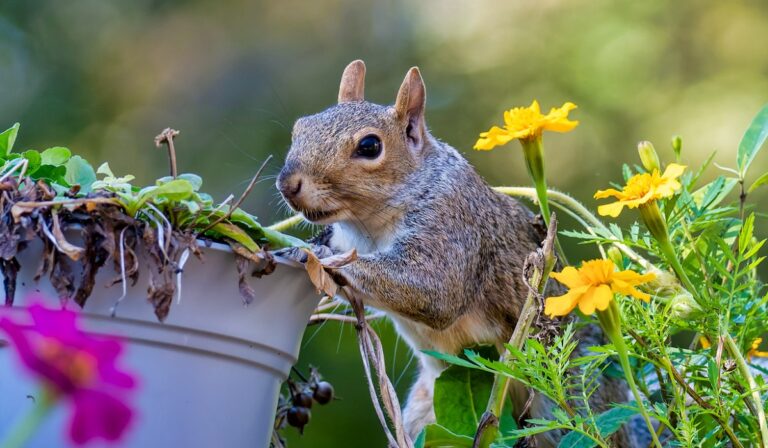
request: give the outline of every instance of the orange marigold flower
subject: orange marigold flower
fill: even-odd
[[[515,139],[531,139],[541,136],[543,131],[568,132],[575,128],[580,122],[567,119],[569,112],[577,107],[574,103],[566,102],[561,108],[552,108],[546,116],[541,113],[539,104],[535,99],[529,107],[516,107],[504,112],[504,128],[493,126],[488,132],[482,132],[474,147],[477,150],[489,150],[507,143]]]
[[[580,268],[566,267],[559,273],[552,273],[551,277],[568,287],[569,291],[562,296],[550,297],[546,299],[544,312],[551,317],[568,315],[577,305],[581,312],[588,315],[597,310],[602,311],[607,309],[615,293],[631,296],[646,301],[650,299],[649,295],[636,289],[635,286],[642,284],[655,279],[655,273],[639,274],[631,270],[617,271],[613,261],[604,259],[598,259],[584,262]]]
[[[595,193],[594,198],[599,199],[611,197],[618,198],[617,202],[599,206],[598,213],[602,216],[618,217],[625,206],[629,208],[636,208],[651,201],[672,196],[681,186],[677,179],[681,176],[687,166],[671,163],[661,175],[658,169],[650,173],[638,174],[629,179],[626,186],[620,191],[614,189],[600,190]]]

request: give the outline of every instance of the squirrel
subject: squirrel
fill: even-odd
[[[409,393],[403,413],[405,429],[413,440],[426,425],[435,421],[433,406],[434,382],[446,365],[436,359],[422,354],[421,349],[458,355],[464,347],[485,343],[499,346],[510,339],[527,293],[521,274],[526,256],[539,247],[543,239],[542,224],[536,225],[535,215],[515,199],[494,191],[453,147],[432,137],[425,123],[426,90],[418,67],[410,68],[391,107],[364,101],[365,64],[358,59],[347,66],[341,78],[337,104],[315,115],[298,118],[293,128],[291,146],[276,184],[287,204],[309,222],[327,226],[316,240],[337,251],[357,250],[358,258],[335,273],[365,305],[385,311],[419,359],[419,375]],[[599,411],[626,399],[626,390],[618,380],[606,378],[592,397]],[[527,417],[549,418],[553,403],[536,394],[528,407]],[[604,343],[598,329],[592,325],[581,331],[582,345]],[[526,407],[527,391],[518,383],[510,391],[516,411]],[[561,435],[555,431],[536,437],[537,447],[556,446]],[[616,446],[631,446],[622,432],[613,435]]]

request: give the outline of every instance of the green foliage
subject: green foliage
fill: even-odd
[[[733,168],[724,167],[725,174],[703,183],[714,154],[698,169],[690,167],[680,179],[681,187],[673,196],[658,203],[677,257],[671,260],[654,237],[636,221],[625,228],[614,223],[603,225],[598,218],[587,220],[595,224],[585,228],[560,231],[563,235],[604,250],[615,245],[624,255],[613,256],[619,268],[643,272],[653,269],[657,274],[656,280],[640,288],[653,297],[649,303],[617,295],[625,338],[631,362],[631,374],[643,397],[642,407],[663,426],[671,447],[761,446],[759,406],[764,406],[768,387],[762,377],[768,370],[753,361],[766,354],[757,347],[768,329],[768,287],[758,278],[757,269],[764,261],[765,240],[756,239],[756,229],[765,215],[749,201],[751,192],[768,182],[768,173],[761,176],[747,189],[743,178],[768,136],[768,105],[759,112],[742,139]],[[587,355],[575,336],[580,325],[596,324],[594,318],[582,316],[578,323],[568,325],[546,345],[531,336],[521,349],[510,346],[506,363],[468,350],[462,357],[431,352],[427,353],[452,365],[451,378],[459,377],[459,371],[479,371],[513,379],[552,401],[551,415],[527,420],[524,427],[507,432],[498,443],[513,447],[516,439],[557,431],[563,434],[559,447],[611,447],[610,435],[619,430],[640,408],[640,403],[616,404],[597,413],[590,400],[605,375],[622,377],[627,373],[613,367],[614,347],[610,345],[592,347]],[[462,395],[453,402],[466,401],[475,396],[464,384],[447,384],[441,395]],[[642,167],[624,163],[622,173],[624,180],[644,171]],[[456,418],[438,414],[437,424],[446,427],[444,421],[456,422]],[[475,420],[464,415],[461,428],[466,432]],[[739,357],[751,362],[751,368],[739,368]],[[635,210],[624,210],[624,215],[640,218]],[[732,349],[726,341],[730,338],[736,342]],[[691,282],[683,281],[679,268]]]
[[[477,429],[491,393],[494,379],[493,373],[479,369],[460,367],[476,367],[475,363],[459,357],[432,352],[426,352],[442,359],[454,362],[458,365],[451,366],[441,373],[435,383],[434,396],[434,407],[437,423],[428,425],[423,432],[421,437],[424,441],[423,447],[451,446],[464,446],[471,447]],[[500,442],[516,428],[516,424],[508,411],[500,419]],[[490,358],[495,351],[491,348],[483,348],[481,352]],[[475,359],[484,359],[484,357],[472,351],[466,351]]]
[[[602,438],[605,439],[617,431],[632,417],[637,414],[637,411],[631,408],[621,407],[615,407],[598,415],[594,420],[594,424]],[[564,436],[561,440],[558,446],[564,448],[591,448],[597,445],[595,441],[584,434],[577,431],[572,431]]]
[[[210,195],[199,191],[203,183],[201,176],[189,173],[181,174],[175,178],[168,176],[160,178],[152,185],[141,187],[132,183],[135,179],[134,175],[116,176],[106,162],[94,170],[89,162],[64,147],[52,147],[40,152],[31,149],[20,153],[11,153],[20,126],[16,124],[0,135],[0,159],[3,163],[0,173],[8,173],[13,170],[22,171],[33,180],[46,182],[56,194],[56,201],[110,197],[123,208],[127,215],[159,225],[166,222],[177,229],[198,233],[202,232],[206,237],[238,244],[250,251],[259,251],[262,245],[267,245],[272,249],[297,246],[306,248],[307,244],[298,239],[261,226],[255,217],[238,208],[232,209],[229,203],[215,204]]]
[[[1,133],[0,134],[0,157],[7,157],[11,152],[15,142],[20,124],[16,122],[12,127]]]
[[[765,105],[758,113],[745,133],[739,145],[737,155],[737,165],[740,176],[743,178],[752,162],[768,136],[768,105]]]

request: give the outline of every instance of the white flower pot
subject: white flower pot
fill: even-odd
[[[274,274],[249,281],[258,298],[245,307],[239,293],[234,255],[223,245],[203,249],[204,261],[190,257],[184,269],[180,304],[174,302],[165,323],[158,322],[146,297],[148,274],[143,270],[138,281],[118,307],[116,317],[110,317],[110,309],[122,292],[119,284],[109,288],[103,286],[115,276],[110,260],[100,272],[92,295],[81,312],[83,325],[89,332],[122,335],[127,345],[122,364],[140,375],[140,388],[135,395],[136,420],[119,446],[141,448],[166,447],[204,448],[221,447],[268,447],[280,385],[297,359],[301,338],[310,315],[319,299],[304,271],[281,260]],[[38,392],[37,386],[21,368],[11,346],[0,347],[0,441],[20,418],[29,411]],[[41,252],[38,243],[21,254],[15,306],[6,311],[12,315],[20,315],[27,295],[37,290],[49,299],[49,306],[58,306],[57,296],[46,277],[36,285],[33,280]],[[31,441],[29,447],[52,448],[68,446],[66,434],[69,410],[64,406],[58,406]],[[74,302],[68,308],[80,310]]]

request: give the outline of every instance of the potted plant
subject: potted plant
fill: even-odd
[[[172,174],[143,189],[132,184],[133,176],[116,177],[106,163],[95,171],[88,162],[61,146],[39,151],[12,152],[19,124],[0,134],[1,186],[0,261],[7,307],[3,314],[21,316],[31,292],[60,300],[63,307],[78,311],[88,333],[118,335],[125,340],[127,363],[140,374],[141,386],[137,401],[138,421],[121,446],[267,446],[271,433],[279,389],[296,360],[303,330],[320,297],[310,281],[322,278],[322,265],[310,254],[315,273],[308,277],[302,264],[272,254],[268,249],[309,246],[303,241],[262,226],[231,197],[219,204],[200,191],[200,176],[176,173],[173,138],[178,132],[167,129],[156,140],[157,145],[168,145]],[[16,368],[10,351],[0,343],[0,435],[6,434],[19,417],[35,406],[36,388]],[[62,445],[62,411],[55,411],[29,443],[36,447],[54,447]]]

